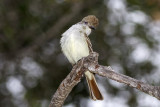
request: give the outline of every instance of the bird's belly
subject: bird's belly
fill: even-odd
[[[63,45],[63,49],[65,49],[65,55],[69,61],[73,64],[74,64],[83,57],[85,57],[89,55],[89,52],[88,45],[84,37],[80,37],[72,36],[70,38],[69,37],[67,41],[66,39],[64,46]]]

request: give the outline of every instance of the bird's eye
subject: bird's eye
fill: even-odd
[[[88,24],[88,22],[83,22],[86,24]]]

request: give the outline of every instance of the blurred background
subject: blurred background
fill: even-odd
[[[160,8],[160,0],[1,0],[0,5],[0,107],[48,107],[52,96],[55,92],[61,82],[67,75],[71,71],[72,67],[62,53],[60,47],[60,42],[61,34],[65,31],[72,25],[80,21],[84,17],[91,14],[95,15],[99,18],[100,23],[96,30],[90,35],[90,39],[93,45],[93,49],[100,54],[99,59],[99,63],[103,65],[110,65],[115,71],[132,77],[153,85],[160,85]],[[101,90],[104,96],[104,101],[92,101],[89,97],[88,87],[84,77],[82,80],[72,91],[67,98],[63,107],[160,107],[160,103],[157,99],[137,90],[109,79],[98,76],[96,76],[98,82]]]

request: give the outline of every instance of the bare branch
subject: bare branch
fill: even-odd
[[[126,84],[131,87],[135,88],[143,92],[145,92],[145,93],[155,97],[160,100],[160,86],[153,86],[148,84],[135,79],[125,75],[114,72],[114,70],[109,66],[110,67],[99,65],[97,61],[94,60],[97,59],[98,59],[98,54],[94,52],[95,53],[91,53],[94,54],[91,56],[90,57],[90,61],[89,59],[88,61],[84,63],[85,67],[86,68],[92,72],[101,76],[106,77],[110,79],[114,80],[118,82]],[[96,58],[93,58],[92,57],[93,56]],[[93,59],[91,61],[91,58],[92,58]]]
[[[77,85],[80,81],[83,74],[83,70],[84,72],[83,67],[84,69],[83,64],[83,60],[81,60],[77,63],[78,64],[74,66],[72,70],[68,75],[62,82],[56,92],[53,96],[50,104],[49,107],[62,107],[63,104],[68,95],[71,91],[75,85]]]
[[[71,91],[74,86],[79,83],[81,79],[84,72],[84,71],[88,70],[92,72],[101,76],[106,77],[110,79],[114,80],[118,82],[126,84],[131,87],[135,88],[139,90],[155,97],[160,100],[160,86],[153,86],[135,79],[125,75],[114,72],[114,71],[111,67],[103,66],[98,64],[98,53],[92,52],[88,57],[84,58],[77,63],[73,68],[71,72],[69,74],[62,82],[57,90],[55,94],[54,94],[49,107],[61,107],[63,104],[68,95]]]
[[[160,100],[160,87],[158,86],[153,86],[148,84],[135,79],[125,75],[114,72],[111,68],[110,70],[110,67],[108,67],[100,65],[95,65],[93,66],[92,64],[92,66],[88,66],[89,70],[92,69],[94,73],[99,74],[97,75],[103,76],[116,81],[122,83],[124,83],[131,87],[135,88],[139,90],[155,97]],[[93,70],[93,68],[91,67],[95,67],[97,66],[97,68]]]

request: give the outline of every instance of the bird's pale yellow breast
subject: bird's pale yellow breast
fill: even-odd
[[[86,32],[87,36],[88,35],[90,34],[91,30],[87,27],[82,24],[78,24],[71,27],[71,28],[64,33],[62,38],[61,41],[62,42],[64,43],[61,43],[62,50],[65,55],[69,61],[70,63],[74,64],[83,57],[85,57],[89,55],[89,50],[88,45],[84,36]]]

